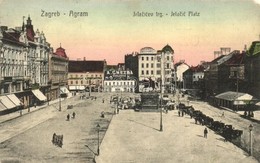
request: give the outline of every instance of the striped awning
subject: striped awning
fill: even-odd
[[[8,109],[14,108],[17,106],[6,96],[0,96],[0,100],[3,105]]]
[[[32,93],[41,101],[46,101],[47,99],[47,97],[38,89],[34,90],[32,90]]]
[[[17,106],[21,106],[21,101],[17,98],[15,94],[11,94],[6,96]]]
[[[0,102],[0,111],[6,110],[7,108],[3,105],[1,101]]]

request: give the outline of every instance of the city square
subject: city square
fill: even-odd
[[[0,163],[53,163],[175,163],[179,162],[210,163],[240,162],[253,163],[260,162],[260,28],[260,0],[216,0],[212,1],[198,0],[163,0],[159,1],[149,0],[112,0],[108,1],[82,0],[38,0],[0,0]]]
[[[12,113],[14,117],[9,116],[5,119],[2,115],[0,157],[2,162],[8,161],[19,162],[106,162],[199,162],[256,162],[258,161],[249,155],[247,149],[243,150],[230,142],[225,142],[223,137],[210,130],[206,139],[203,135],[204,126],[196,124],[194,120],[187,115],[179,118],[177,109],[162,113],[163,131],[160,131],[160,112],[137,112],[132,109],[127,109],[121,110],[117,113],[115,109],[116,105],[110,102],[110,97],[114,94],[98,93],[92,93],[90,97],[97,97],[95,98],[81,99],[79,95],[61,101],[62,111],[58,110],[59,100],[42,108],[37,108],[30,113],[26,113],[21,116],[17,113]],[[235,118],[241,118],[235,113],[225,110],[225,118],[221,117],[222,111],[215,108],[205,109],[205,107],[211,107],[200,102],[190,101],[195,108],[199,107],[215,118],[220,118],[227,123],[232,123],[236,127],[244,130],[244,136],[248,134],[242,125],[233,123]],[[53,133],[64,136],[63,141],[63,147],[58,147],[52,143],[52,139]],[[75,119],[67,120],[66,115],[76,113]],[[260,138],[255,137],[255,144],[254,148],[260,148],[256,145]],[[30,127],[24,123],[27,123],[27,118],[31,119]],[[255,130],[258,131],[259,124],[254,124]],[[73,105],[73,109],[67,109],[67,105]],[[129,94],[121,94],[128,97],[134,95]],[[10,126],[17,126],[17,127],[10,130]],[[104,118],[100,117],[102,112],[104,112]],[[100,129],[96,128],[99,123]],[[245,120],[241,119],[241,124]],[[182,99],[185,103],[185,98]]]

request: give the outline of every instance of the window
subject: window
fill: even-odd
[[[151,57],[152,62],[153,61],[153,57]]]
[[[81,84],[83,84],[83,81],[81,79]]]
[[[144,59],[144,57],[142,57],[142,62]]]
[[[147,57],[146,60],[149,61],[149,57]]]
[[[160,68],[161,66],[161,64],[159,63],[157,63],[157,68]]]
[[[155,67],[154,66],[152,62],[151,64],[151,68]]]
[[[146,66],[146,68],[149,68],[149,63],[147,63]]]
[[[167,62],[169,60],[169,56],[167,56]]]
[[[170,64],[168,62],[166,66],[167,66],[167,69],[170,68]]]
[[[78,81],[76,81],[76,84],[78,84]]]
[[[142,62],[141,67],[144,68],[144,64]]]
[[[152,69],[151,71],[151,75],[153,75],[154,74]]]
[[[71,86],[73,83],[73,81],[70,81]]]
[[[144,71],[142,69],[141,74],[144,75]]]
[[[149,70],[148,71],[147,69],[146,74],[149,75]]]
[[[161,74],[161,70],[157,70],[157,75],[160,75]]]

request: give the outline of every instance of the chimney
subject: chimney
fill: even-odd
[[[244,47],[244,51],[247,51],[247,45],[245,43]]]

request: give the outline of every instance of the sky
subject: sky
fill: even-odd
[[[23,16],[30,17],[35,30],[43,31],[47,40],[55,50],[62,45],[71,61],[84,57],[88,60],[106,60],[108,64],[124,63],[124,56],[133,52],[139,52],[142,47],[151,47],[156,50],[160,50],[168,44],[174,49],[174,54],[175,62],[183,60],[190,65],[196,65],[203,61],[210,61],[214,59],[214,51],[219,51],[221,47],[229,47],[233,50],[243,50],[245,45],[250,46],[253,41],[259,40],[260,34],[260,0],[36,0],[0,0],[0,25],[12,28],[22,25],[23,20]],[[145,16],[133,16],[136,12],[152,13],[153,15],[149,17]],[[82,16],[74,17],[69,14],[72,12],[86,13]],[[56,16],[49,17],[44,15],[47,13],[56,13]],[[156,15],[156,13],[163,13],[162,17]],[[178,13],[183,15],[177,16]],[[192,13],[195,15],[188,15]]]

